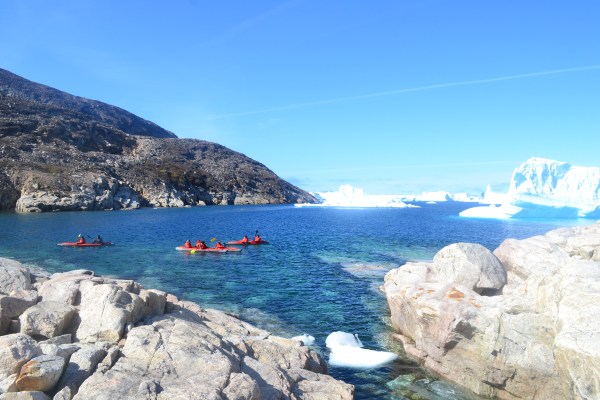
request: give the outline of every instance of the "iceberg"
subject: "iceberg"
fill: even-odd
[[[459,214],[464,217],[491,218],[600,218],[600,168],[574,166],[569,163],[535,157],[530,159],[514,170],[512,175],[508,193],[494,193],[488,185],[480,203],[490,205],[470,208]]]
[[[330,334],[326,340],[326,346],[330,349],[329,364],[335,366],[366,369],[376,368],[384,365],[394,360],[398,357],[395,353],[365,349],[357,335],[339,331]]]
[[[397,208],[416,207],[416,206],[407,204],[402,201],[399,196],[389,195],[369,195],[365,194],[364,190],[360,188],[356,188],[350,185],[341,185],[338,191],[328,192],[318,192],[312,193],[320,202],[317,204],[295,204],[296,207],[318,206],[323,207],[331,206],[336,207],[374,208],[382,207],[393,208]]]
[[[416,195],[409,194],[387,195],[367,195],[363,189],[354,187],[350,185],[341,185],[338,191],[322,192],[311,192],[320,202],[316,204],[295,204],[296,207],[328,207],[326,206],[341,207],[372,208],[405,208],[410,207],[415,208],[420,206],[409,204],[405,202],[422,202],[433,203],[451,201],[477,202],[481,199],[475,196],[471,196],[466,193],[458,193],[454,195],[448,192],[443,191],[431,192],[426,192]]]

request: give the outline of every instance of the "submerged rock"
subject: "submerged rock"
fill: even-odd
[[[593,255],[600,249],[600,222],[591,226],[562,229],[524,240],[507,239],[495,251],[493,277],[506,276],[506,285],[487,286],[495,292],[477,291],[481,286],[472,284],[479,268],[482,272],[489,270],[489,257],[472,259],[466,264],[464,256],[447,257],[447,248],[431,263],[409,263],[386,274],[384,288],[391,311],[392,323],[407,352],[436,374],[454,381],[481,395],[509,399],[518,398],[539,399],[560,398],[587,399],[600,398],[600,267]],[[442,271],[439,258],[446,258]],[[498,271],[499,265],[504,269],[504,273]]]
[[[354,387],[326,375],[327,367],[320,355],[299,341],[278,337],[222,312],[203,308],[194,303],[178,300],[175,296],[156,290],[146,290],[137,283],[94,276],[92,271],[74,271],[70,273],[50,275],[39,287],[42,301],[21,311],[22,333],[0,336],[0,398],[48,399],[48,393],[56,399],[101,399],[142,398],[165,399],[240,399],[255,400],[268,398],[287,399],[353,399]],[[5,266],[5,282],[21,282],[17,286],[27,288],[27,267],[0,259],[0,265]],[[18,278],[9,277],[13,271]]]

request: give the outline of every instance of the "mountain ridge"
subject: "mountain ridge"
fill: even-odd
[[[146,206],[169,207],[222,204],[273,204],[315,202],[312,195],[283,180],[261,163],[219,144],[195,139],[180,139],[173,133],[118,107],[72,95],[47,86],[29,81],[0,68],[0,210],[15,210],[19,212],[71,210],[131,209]]]

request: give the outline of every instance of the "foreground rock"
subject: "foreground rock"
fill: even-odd
[[[107,399],[137,398],[166,399],[353,399],[353,387],[326,375],[327,366],[318,354],[298,341],[274,336],[225,313],[207,309],[157,290],[146,290],[135,282],[104,278],[83,270],[49,276],[43,272],[0,258],[0,283],[5,281],[3,292],[25,290],[37,293],[36,299],[18,315],[11,311],[6,318],[9,332],[0,337],[0,398]]]
[[[469,257],[465,257],[464,244],[450,246],[440,251],[432,263],[409,263],[386,274],[384,287],[392,315],[392,322],[408,353],[421,360],[425,367],[482,395],[510,399],[600,399],[600,252],[600,222],[590,226],[555,230],[544,235],[522,240],[507,239],[491,254],[481,247],[474,256],[475,247],[469,245]],[[504,268],[504,273],[497,270],[498,264]],[[475,283],[488,282],[483,288]],[[497,285],[506,276],[505,285]],[[486,279],[474,278],[484,274]],[[438,262],[445,259],[443,267]]]

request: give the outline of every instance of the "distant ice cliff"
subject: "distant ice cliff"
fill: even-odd
[[[319,200],[319,204],[296,204],[297,207],[325,206],[342,207],[371,208],[381,207],[394,208],[419,207],[413,204],[407,204],[407,202],[429,202],[462,201],[475,202],[480,201],[479,197],[470,196],[465,193],[452,194],[444,191],[430,192],[424,192],[420,194],[376,195],[367,195],[363,189],[354,187],[350,185],[341,185],[338,191],[322,192],[313,192],[312,195]]]
[[[568,163],[541,158],[530,158],[513,172],[508,193],[504,194],[493,193],[488,185],[481,203],[489,205],[467,209],[459,214],[465,217],[490,218],[576,218],[580,217],[589,218],[600,218],[600,168],[574,166]]]

